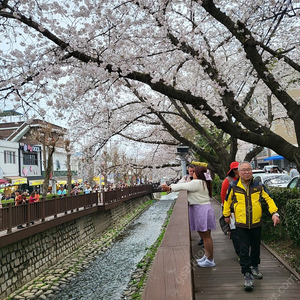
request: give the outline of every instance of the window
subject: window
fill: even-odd
[[[37,154],[31,153],[23,153],[23,165],[38,165],[38,161]]]
[[[14,151],[4,151],[4,163],[9,164],[14,164],[16,163],[15,158],[16,156]]]

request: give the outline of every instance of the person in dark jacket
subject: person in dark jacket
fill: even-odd
[[[227,223],[229,224],[232,208],[235,216],[235,224],[239,240],[240,254],[240,261],[241,271],[244,275],[245,282],[244,287],[246,291],[252,290],[254,278],[258,279],[262,279],[262,275],[258,268],[260,261],[260,246],[261,242],[262,216],[262,208],[261,203],[262,199],[266,201],[270,213],[274,222],[274,226],[280,222],[279,218],[278,209],[276,205],[263,184],[253,179],[251,163],[247,162],[242,162],[238,167],[240,179],[231,183],[228,190],[224,204],[223,214]]]

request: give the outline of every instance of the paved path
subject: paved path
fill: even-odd
[[[192,261],[195,293],[195,300],[221,299],[244,300],[250,299],[255,300],[285,300],[300,299],[300,288],[299,277],[297,278],[297,273],[293,274],[286,268],[284,264],[273,255],[263,246],[261,246],[261,260],[260,269],[264,277],[262,280],[255,280],[254,285],[254,290],[250,292],[245,292],[243,288],[244,280],[232,243],[228,236],[223,234],[217,222],[217,230],[212,232],[214,244],[214,258],[217,266],[213,268],[202,268],[198,267],[193,259]],[[192,252],[193,257],[203,256],[202,247],[198,246],[199,236],[197,232],[192,232],[191,236]],[[213,202],[216,217],[218,218],[220,207],[217,202]]]

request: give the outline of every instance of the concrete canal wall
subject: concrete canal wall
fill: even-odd
[[[80,218],[70,221],[23,239],[19,241],[4,247],[0,247],[0,299],[4,299],[16,290],[20,288],[66,256],[85,244],[100,236],[102,232],[110,228],[117,219],[124,216],[142,204],[151,199],[151,195],[148,195],[128,200],[113,208],[105,211],[95,212]]]

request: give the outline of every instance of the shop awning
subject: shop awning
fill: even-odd
[[[16,176],[13,176],[9,177],[4,177],[9,180],[12,185],[16,185],[27,184],[27,178],[25,177]]]
[[[276,160],[280,160],[284,159],[284,157],[279,155],[275,155],[277,156],[272,156],[264,159],[264,161]]]
[[[43,184],[44,180],[40,179],[41,180],[30,180],[29,182],[29,186],[38,186]]]
[[[74,178],[73,180],[72,178],[72,184],[78,183],[82,183],[83,181],[83,179]]]
[[[57,185],[63,185],[67,184],[67,180],[59,180],[58,182],[57,180]]]
[[[0,184],[6,184],[10,182],[4,179],[0,179]]]
[[[44,178],[41,176],[30,176],[28,177],[27,177],[29,184],[29,186],[35,186],[42,185],[44,181]]]
[[[53,178],[56,182],[57,185],[63,185],[67,184],[67,177],[65,176],[58,176]],[[83,180],[80,178],[75,178],[77,177],[73,178],[73,176],[71,182],[73,184],[78,183],[82,183]],[[51,180],[50,181],[51,183]]]

